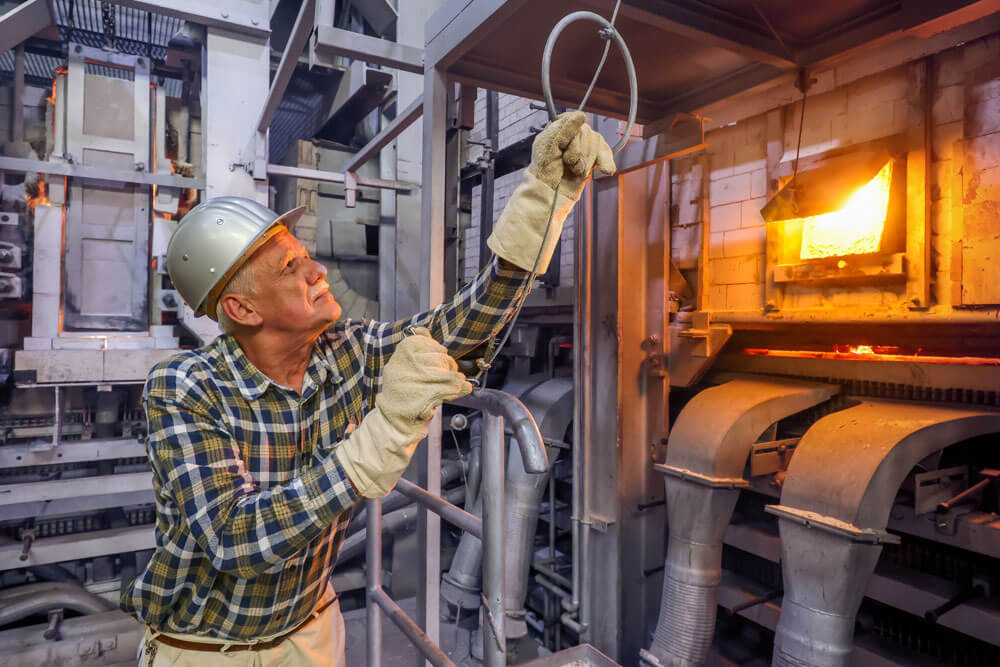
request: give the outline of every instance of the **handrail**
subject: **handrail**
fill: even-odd
[[[530,412],[517,398],[498,390],[477,389],[470,395],[457,400],[453,404],[478,410],[484,413],[482,452],[482,486],[483,516],[481,520],[445,500],[406,480],[400,480],[396,489],[431,511],[481,537],[483,544],[483,599],[484,604],[483,653],[485,667],[504,667],[506,663],[506,645],[504,629],[505,515],[504,501],[505,461],[504,418],[509,419],[520,447],[526,471],[543,473],[548,467],[548,459],[540,432]],[[381,500],[368,500],[366,556],[367,564],[367,664],[371,667],[381,667],[382,611],[406,634],[428,660],[437,667],[454,667],[454,663],[382,588],[382,537]]]
[[[533,473],[541,473],[548,470],[549,464],[544,443],[533,417],[523,403],[515,397],[502,391],[490,389],[477,389],[467,396],[454,400],[452,404],[491,413],[502,417],[510,422],[514,437],[517,439],[526,471]]]

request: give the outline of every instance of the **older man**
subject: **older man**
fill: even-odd
[[[380,498],[398,482],[437,407],[472,390],[453,361],[498,333],[523,295],[531,269],[545,271],[563,222],[595,164],[609,174],[615,170],[609,147],[584,122],[583,113],[563,114],[536,138],[531,167],[502,214],[488,243],[496,254],[470,283],[440,307],[395,323],[339,320],[341,312],[325,281],[325,271],[290,232],[302,209],[280,216],[248,199],[222,197],[204,202],[185,216],[168,247],[168,269],[176,288],[196,312],[218,319],[226,334],[204,347],[174,356],[151,369],[144,395],[149,428],[148,449],[156,495],[156,549],[149,563],[122,596],[122,607],[148,627],[142,653],[146,665],[343,665],[344,625],[329,580],[352,508],[360,498]]]

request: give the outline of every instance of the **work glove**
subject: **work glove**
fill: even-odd
[[[616,169],[611,149],[602,137],[585,123],[585,114],[581,112],[568,112],[560,115],[534,139],[532,161],[521,183],[512,195],[496,223],[487,243],[495,254],[525,270],[544,273],[547,269],[566,218],[578,199],[595,165],[605,174],[613,174]],[[552,214],[551,228],[546,238],[550,210]],[[558,187],[558,197],[553,210],[553,201]]]
[[[366,498],[380,498],[392,489],[407,467],[417,445],[426,434],[430,419],[439,405],[470,393],[472,386],[457,369],[457,364],[448,354],[446,348],[432,338],[426,328],[414,327],[413,334],[401,340],[383,369],[382,388],[375,400],[375,407],[364,418],[361,423],[336,450],[338,460],[359,494]]]

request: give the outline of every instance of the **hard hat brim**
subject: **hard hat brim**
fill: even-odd
[[[208,293],[199,308],[195,311],[195,315],[205,315],[212,319],[217,320],[215,310],[223,290],[230,280],[247,261],[271,238],[276,234],[275,227],[280,225],[291,231],[306,211],[306,206],[298,206],[280,215],[269,225],[259,233],[243,252],[239,260],[233,264],[227,272]]]
[[[304,214],[306,210],[306,206],[298,206],[280,215],[272,224],[282,224],[290,230],[293,230],[297,223]]]

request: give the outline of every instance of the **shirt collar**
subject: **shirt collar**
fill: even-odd
[[[271,384],[280,386],[256,367],[247,357],[233,335],[226,334],[222,337],[224,354],[234,380],[242,395],[248,400],[256,400],[263,395]],[[333,357],[332,350],[324,349],[320,342],[325,339],[321,337],[317,342],[304,378],[303,391],[303,398],[307,398],[330,378],[333,382],[340,382],[342,377]]]

